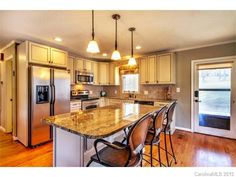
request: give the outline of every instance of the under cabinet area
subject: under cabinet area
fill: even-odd
[[[68,53],[65,51],[54,48],[52,48],[48,46],[35,43],[31,42],[27,42],[29,47],[29,62],[32,63],[46,65],[54,66],[59,67],[67,68],[68,57]]]
[[[176,68],[175,58],[173,53],[166,53],[168,54],[156,55],[148,56],[140,58],[139,61],[140,84],[175,84],[176,80]]]

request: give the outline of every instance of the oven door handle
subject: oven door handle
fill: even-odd
[[[90,109],[97,108],[97,105],[90,105],[85,107],[86,110]]]

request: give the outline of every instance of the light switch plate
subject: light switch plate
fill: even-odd
[[[89,93],[92,94],[93,94],[93,91],[90,90]]]
[[[180,92],[180,88],[178,86],[176,89],[177,94],[178,93]]]
[[[115,90],[115,94],[117,94],[117,90]]]
[[[144,95],[148,95],[148,91],[145,90],[144,93]]]

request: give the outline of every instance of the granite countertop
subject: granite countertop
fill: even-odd
[[[104,107],[88,110],[82,110],[77,112],[64,114],[53,116],[43,119],[43,121],[50,125],[60,128],[78,135],[83,136],[87,138],[103,138],[111,135],[129,126],[148,113],[151,113],[161,108],[162,107],[142,105],[129,103],[122,103],[122,104],[106,106]]]
[[[113,99],[127,100],[131,100],[146,101],[150,101],[159,102],[170,103],[174,101],[178,101],[175,99],[168,100],[160,99],[146,98],[129,98],[115,97],[106,97],[104,98]]]

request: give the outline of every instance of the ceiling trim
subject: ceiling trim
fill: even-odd
[[[236,42],[236,38],[235,40],[232,40],[221,42],[211,44],[201,45],[190,47],[176,49],[170,50],[168,51],[172,52],[176,52],[189,50],[201,48],[214,46],[221,45],[225,44],[234,43]]]

